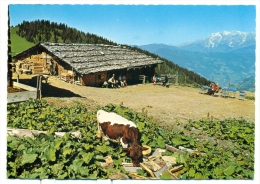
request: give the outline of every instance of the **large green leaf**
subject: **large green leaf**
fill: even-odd
[[[150,140],[146,134],[142,134],[142,140],[144,144],[147,144]]]
[[[8,136],[7,139],[8,143],[8,147],[10,147],[12,149],[16,149],[18,146],[20,142],[21,141],[17,139],[19,138],[16,138]]]
[[[185,165],[186,162],[185,157],[186,156],[182,154],[178,154],[177,158],[177,162],[180,163],[184,163]]]
[[[223,171],[226,176],[231,176],[235,171],[236,167],[233,163],[229,163],[229,166],[224,169]]]
[[[22,150],[26,150],[27,148],[25,144],[20,144],[18,148],[16,149],[20,151]]]
[[[37,159],[38,155],[36,154],[23,154],[22,157],[21,161],[21,165],[27,164],[28,163],[32,163]]]
[[[59,150],[61,145],[63,142],[63,140],[61,139],[55,139],[54,144],[55,144],[54,147],[56,150]]]
[[[89,143],[85,144],[84,143],[84,147],[86,151],[87,151],[92,148],[95,147],[91,144],[87,144]]]
[[[182,141],[181,138],[175,137],[173,138],[172,139],[172,143],[176,146],[182,145],[187,142]]]
[[[62,172],[64,173],[59,173],[59,176],[58,174],[57,179],[65,179],[67,176],[68,178],[68,176],[67,172]]]
[[[93,157],[94,155],[94,153],[93,152],[90,152],[82,154],[82,159],[86,164],[90,164],[89,163]]]
[[[70,166],[70,169],[74,171],[76,173],[82,172],[81,171],[81,167],[84,162],[82,159],[76,159],[72,162],[74,163]]]
[[[62,153],[64,156],[69,155],[72,151],[72,149],[68,147],[64,147],[66,148],[63,148],[63,152]]]
[[[57,175],[63,168],[64,166],[64,164],[60,163],[59,164],[55,164],[52,166],[52,170],[53,174]]]
[[[56,127],[54,126],[50,127],[52,128],[47,132],[47,135],[51,135],[52,134],[56,131]]]
[[[111,149],[111,148],[105,145],[101,145],[103,146],[97,146],[96,149],[97,150],[102,153],[104,153]]]
[[[143,176],[146,176],[146,172],[145,174],[144,170],[140,169],[138,169],[137,168],[136,173]]]
[[[80,171],[80,174],[85,177],[89,175],[89,171],[90,171],[88,167],[82,167]]]
[[[215,169],[214,167],[213,173],[214,171],[214,175],[217,177],[215,178],[219,178],[223,173],[223,170],[217,167]]]
[[[165,148],[166,145],[164,139],[161,137],[160,136],[157,140],[157,141],[159,148]]]
[[[199,172],[198,171],[195,175],[195,179],[203,179],[203,175]]]
[[[64,140],[67,141],[69,140],[70,136],[71,135],[67,132],[66,132],[63,137]]]
[[[137,125],[140,132],[142,133],[143,131],[144,126],[145,128],[145,123],[141,122],[140,121]]]
[[[47,160],[52,161],[56,161],[56,149],[55,148],[51,146],[52,147],[48,147],[45,151],[44,155],[46,156]]]
[[[160,179],[164,180],[168,180],[172,179],[171,175],[167,173],[162,173],[162,176],[161,174]]]
[[[95,171],[86,178],[90,179],[97,179],[98,171]]]
[[[196,171],[195,170],[194,168],[190,168],[189,171],[189,177],[194,178],[195,176]]]

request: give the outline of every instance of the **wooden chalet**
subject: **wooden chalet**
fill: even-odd
[[[77,82],[78,84],[90,86],[100,86],[114,74],[116,79],[120,75],[125,75],[128,84],[135,84],[140,83],[140,76],[146,76],[149,80],[153,75],[157,64],[164,62],[134,50],[121,46],[117,46],[98,44],[76,44],[54,43],[40,43],[14,56],[16,63],[16,71],[25,72],[29,71],[33,74],[48,74],[55,75],[68,82]]]

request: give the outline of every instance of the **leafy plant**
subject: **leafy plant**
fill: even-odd
[[[106,141],[103,142],[96,138],[97,125],[96,122],[96,112],[100,107],[94,112],[90,112],[80,103],[70,108],[66,107],[60,108],[47,104],[44,100],[28,100],[30,101],[7,105],[8,127],[33,129],[40,130],[47,130],[48,134],[35,134],[33,138],[25,137],[7,136],[7,178],[38,178],[42,179],[47,178],[65,179],[102,178],[108,178],[112,173],[126,172],[121,165],[122,162],[131,162],[131,159],[123,152],[121,147]],[[148,117],[145,111],[138,113],[126,107],[109,104],[103,107],[103,110],[115,112],[136,123],[142,135],[140,143],[149,145],[153,151],[157,148],[165,148],[166,143],[175,147],[182,146],[196,151],[195,154],[189,154],[188,152],[184,155],[167,151],[163,155],[171,155],[177,158],[177,163],[185,165],[178,175],[180,179],[254,179],[254,123],[243,120],[230,119],[222,121],[213,121],[206,119],[195,121],[190,120],[184,127],[186,131],[180,131],[160,126]],[[104,169],[100,164],[108,154],[112,157],[114,164],[114,168]],[[72,131],[81,131],[81,138],[76,138],[71,135]],[[58,137],[53,134],[58,131],[63,131],[68,132],[62,137]],[[140,175],[148,176],[143,170],[137,170]],[[169,179],[168,175],[164,174],[160,178]]]

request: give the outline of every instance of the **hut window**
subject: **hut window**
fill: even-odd
[[[98,76],[98,80],[101,80],[102,79],[102,75],[100,73]]]

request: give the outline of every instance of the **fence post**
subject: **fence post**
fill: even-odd
[[[175,83],[178,84],[178,72],[177,70]]]
[[[38,89],[39,87],[39,75],[37,75],[37,80],[36,91],[37,89],[36,95],[36,99],[38,99],[39,95]]]
[[[17,83],[19,83],[19,73],[17,73]]]
[[[41,101],[41,87],[42,75],[40,75],[39,82],[39,98]]]
[[[37,88],[36,86],[37,90],[36,96],[37,94],[36,99],[41,99],[41,77],[43,76],[39,75],[37,77]]]

